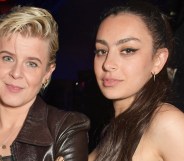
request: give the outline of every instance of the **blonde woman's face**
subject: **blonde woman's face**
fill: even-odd
[[[39,92],[42,85],[51,75],[55,67],[50,67],[49,70],[47,66],[48,64],[48,41],[42,40],[34,37],[23,37],[19,34],[15,34],[11,36],[11,40],[6,37],[0,38],[0,105],[4,105],[8,107],[20,107],[25,106],[30,103],[33,102],[36,96]]]
[[[94,61],[94,68],[98,84],[103,94],[109,99],[122,101],[127,106],[132,102],[136,94],[143,86],[152,76],[152,72],[154,68],[152,38],[147,28],[142,20],[137,16],[130,14],[120,14],[116,16],[111,16],[105,19],[100,26],[97,34],[96,41],[96,53]]]

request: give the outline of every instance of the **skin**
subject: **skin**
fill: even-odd
[[[49,46],[49,42],[35,37],[23,37],[19,34],[13,34],[9,40],[8,37],[4,37],[0,38],[0,100],[0,144],[4,141],[9,133],[13,133],[11,134],[8,140],[8,145],[14,140],[24,121],[28,111],[30,107],[34,101],[41,88],[43,83],[50,78],[51,75],[55,68],[54,64],[48,67],[49,55],[48,50]],[[10,155],[10,149],[8,148],[7,150],[3,150],[3,154],[2,152],[1,155]]]
[[[149,79],[152,79],[153,74],[158,74],[166,63],[168,56],[168,50],[165,48],[159,49],[153,54],[153,48],[152,37],[149,31],[140,17],[132,14],[119,14],[115,16],[112,15],[106,18],[101,24],[98,30],[96,38],[96,54],[94,60],[94,69],[99,87],[105,97],[112,100],[114,107],[116,116],[118,115],[128,108],[134,99],[137,93]],[[184,137],[182,136],[184,132],[184,117],[183,113],[170,104],[164,104],[157,113],[148,129],[143,136],[139,144],[133,157],[133,161],[175,161],[173,160],[184,161],[184,155],[183,151],[184,147]],[[95,149],[89,156],[89,161],[95,160]],[[174,149],[170,147],[179,147]]]
[[[154,55],[153,51],[152,42],[152,38],[147,29],[145,25],[139,17],[129,14],[125,15],[121,14],[117,16],[111,16],[104,20],[99,29],[97,34],[96,41],[96,53],[94,61],[94,68],[98,84],[103,94],[109,99],[113,100],[116,111],[117,109],[118,114],[124,111],[132,102],[136,94],[143,86],[152,76],[154,72],[154,74],[158,74],[166,60],[168,55],[167,49],[160,50]]]

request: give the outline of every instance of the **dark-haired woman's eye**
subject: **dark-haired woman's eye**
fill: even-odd
[[[107,51],[103,49],[97,49],[93,52],[98,56],[100,56],[108,54],[108,51]]]
[[[133,54],[139,49],[131,48],[126,48],[122,50],[121,49],[121,53],[124,55],[128,55]]]

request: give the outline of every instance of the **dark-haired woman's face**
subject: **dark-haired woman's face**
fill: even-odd
[[[152,76],[155,71],[155,63],[153,55],[153,49],[152,38],[147,28],[141,18],[135,15],[131,14],[120,14],[115,16],[111,16],[105,19],[101,24],[98,31],[96,38],[96,53],[94,61],[94,68],[98,84],[102,92],[107,98],[115,100],[127,100],[124,102],[128,105],[131,103],[135,95]]]

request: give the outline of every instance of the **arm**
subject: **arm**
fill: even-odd
[[[64,159],[64,161],[87,161],[88,151],[88,138],[89,120],[84,115],[77,113],[69,113],[65,120],[60,127],[57,138],[56,147],[56,158],[63,157]]]

